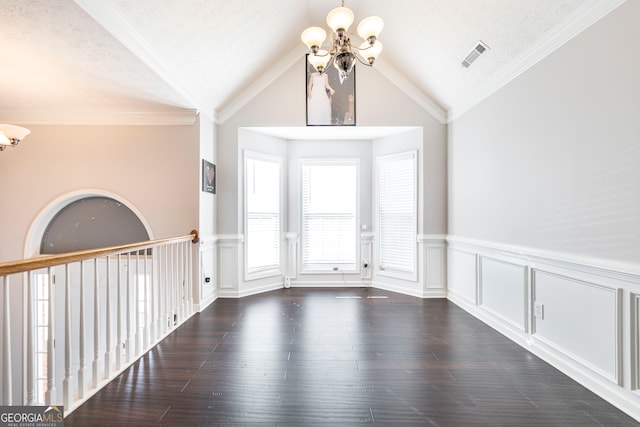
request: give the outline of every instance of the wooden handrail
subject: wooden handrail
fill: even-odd
[[[25,272],[37,269],[45,268],[68,263],[81,261],[114,254],[148,248],[155,245],[190,238],[193,243],[197,243],[199,239],[198,230],[192,230],[190,234],[183,236],[148,241],[116,246],[79,251],[53,255],[48,255],[15,261],[4,262],[0,263],[0,276]]]

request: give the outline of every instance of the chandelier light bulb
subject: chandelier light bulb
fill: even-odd
[[[28,129],[19,126],[7,124],[0,124],[0,151],[2,151],[8,146],[15,146],[28,135],[31,131]]]
[[[369,45],[369,42],[365,42],[361,45],[359,49],[359,53],[362,57],[366,59],[370,66],[373,64],[381,52],[383,48],[382,43],[376,40],[373,45]]]
[[[315,54],[310,54],[308,58],[309,63],[319,72],[322,73],[325,68],[331,57],[326,50],[320,50]]]
[[[317,27],[309,27],[303,31],[301,35],[301,39],[314,54],[317,53],[320,47],[324,42],[326,38],[326,32],[323,28]]]
[[[334,32],[339,33],[340,31],[347,32],[354,20],[354,16],[353,12],[349,9],[345,7],[338,7],[330,11],[327,15],[326,21],[328,25]]]
[[[369,42],[369,44],[373,44],[379,35],[382,30],[384,26],[384,22],[380,17],[376,16],[369,16],[361,21],[357,28],[358,35]]]

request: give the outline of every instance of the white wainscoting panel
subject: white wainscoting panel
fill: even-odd
[[[479,304],[494,315],[511,324],[522,331],[526,331],[527,327],[528,304],[527,291],[527,267],[522,265],[484,256],[479,256],[480,267]]]
[[[631,293],[630,297],[631,313],[631,348],[632,352],[631,357],[631,377],[632,375],[631,387],[637,394],[640,390],[640,294]]]
[[[297,250],[299,238],[298,233],[289,232],[284,234],[287,243],[286,248],[286,253],[284,269],[285,273],[284,284],[285,288],[289,288],[291,285],[291,281],[296,279],[297,275]]]
[[[616,383],[620,381],[621,355],[620,328],[621,320],[621,294],[620,289],[600,285],[544,271],[533,269],[533,284],[534,304],[542,304],[542,315],[534,318],[534,336]]]
[[[216,239],[212,237],[201,237],[199,249],[199,276],[195,283],[199,286],[195,308],[197,311],[201,311],[217,298],[217,252]],[[209,277],[209,282],[205,281]]]
[[[243,239],[243,235],[233,236],[229,236],[225,235],[218,238],[219,278],[218,287],[221,291],[219,296],[227,296],[229,290],[238,290],[238,277],[241,272],[240,260],[239,253]],[[235,294],[231,296],[237,296]]]
[[[360,244],[361,248],[360,252],[361,260],[361,278],[371,280],[372,278],[373,264],[372,266],[373,258],[373,246],[374,234],[369,232],[362,232],[361,235]]]
[[[475,305],[477,304],[477,255],[472,252],[455,248],[449,247],[447,254],[447,261],[448,295],[454,299],[461,299],[468,303]]]
[[[611,260],[593,258],[447,235],[448,249],[448,298],[470,313],[640,421],[640,264],[619,263]]]
[[[419,279],[423,282],[423,297],[446,297],[447,279],[447,249],[446,236],[442,235],[423,235],[418,237],[418,242],[422,244],[423,248],[422,252],[424,258],[419,266],[424,273],[419,275]]]

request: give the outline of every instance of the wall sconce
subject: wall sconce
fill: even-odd
[[[6,147],[10,147],[15,146],[31,132],[30,130],[22,127],[13,125],[5,124],[0,124],[0,151],[4,151]]]

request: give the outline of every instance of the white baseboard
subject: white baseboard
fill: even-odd
[[[284,282],[280,282],[247,289],[235,290],[237,289],[219,289],[218,294],[218,298],[240,298],[284,288]]]

